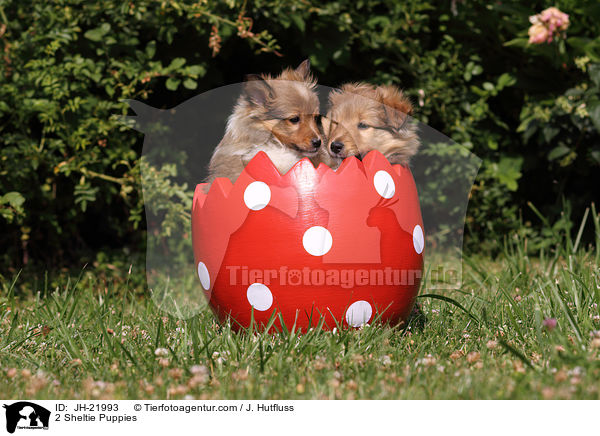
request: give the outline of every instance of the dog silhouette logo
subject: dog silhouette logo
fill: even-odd
[[[14,433],[16,429],[48,429],[50,417],[50,411],[43,407],[31,402],[21,401],[23,402],[17,402],[10,405],[2,405],[6,410],[6,428],[9,433]]]

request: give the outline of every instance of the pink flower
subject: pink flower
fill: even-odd
[[[550,43],[556,38],[560,36],[564,37],[564,33],[569,25],[569,16],[555,7],[550,7],[538,14],[529,17],[529,21],[533,24],[528,31],[530,44],[540,44],[544,42]]]
[[[548,331],[552,331],[555,327],[556,329],[557,321],[555,318],[547,318],[543,320],[543,325]]]
[[[567,29],[569,25],[569,15],[562,12],[556,7],[551,7],[541,12],[540,16],[540,20],[548,25],[551,32],[552,32],[556,29],[563,31]]]
[[[529,44],[539,44],[544,42],[548,39],[549,31],[543,24],[539,23],[538,24],[534,24],[530,27],[528,32],[529,38]]]

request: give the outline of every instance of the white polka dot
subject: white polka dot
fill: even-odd
[[[368,322],[371,317],[372,313],[372,309],[371,305],[367,302],[363,300],[359,300],[350,305],[346,312],[346,320],[348,324],[354,327],[358,327]]]
[[[245,190],[244,195],[244,202],[248,208],[255,211],[260,210],[267,206],[271,198],[271,191],[268,185],[263,182],[255,181],[248,185]]]
[[[305,250],[310,254],[314,256],[321,256],[329,252],[332,246],[332,235],[327,229],[321,226],[315,226],[310,228],[304,233],[302,242]]]
[[[413,231],[413,243],[415,250],[417,254],[421,254],[424,248],[424,235],[423,230],[420,225],[416,225]]]
[[[210,286],[210,276],[208,270],[206,266],[203,262],[199,262],[198,265],[198,275],[202,286],[205,290],[209,290]]]
[[[273,302],[273,297],[271,292],[269,288],[265,285],[261,283],[254,283],[247,288],[247,298],[252,307],[256,310],[260,311],[264,311],[270,308]]]
[[[387,171],[381,170],[375,174],[373,182],[374,182],[374,186],[378,194],[384,198],[388,199],[393,197],[395,193],[395,184],[391,175]]]

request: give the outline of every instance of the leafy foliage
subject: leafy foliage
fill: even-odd
[[[468,221],[472,247],[497,250],[496,236],[518,228],[517,212],[522,208],[526,223],[534,216],[524,206],[531,200],[544,215],[558,214],[564,197],[570,198],[576,217],[595,195],[591,187],[599,185],[600,147],[600,5],[593,0],[565,0],[556,5],[571,16],[566,38],[548,44],[529,45],[527,41],[528,17],[553,4],[539,1],[526,6],[515,0],[496,2],[453,2],[349,0],[280,2],[273,0],[238,1],[140,0],[133,2],[87,0],[28,1],[4,0],[0,5],[0,243],[4,249],[1,265],[17,265],[31,257],[45,262],[80,261],[87,251],[143,243],[143,213],[139,172],[141,137],[117,122],[117,116],[128,113],[124,99],[140,99],[158,107],[171,107],[200,92],[242,79],[245,73],[279,70],[308,56],[322,84],[333,86],[352,80],[394,83],[406,89],[417,105],[417,118],[456,140],[484,160],[471,200]]]

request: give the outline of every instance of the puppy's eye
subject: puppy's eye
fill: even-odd
[[[366,124],[362,122],[361,122],[357,124],[358,129],[359,129],[363,130],[368,128],[369,126]]]
[[[290,117],[289,122],[291,122],[292,124],[296,124],[300,121],[300,117],[299,116],[295,116],[291,118]]]

